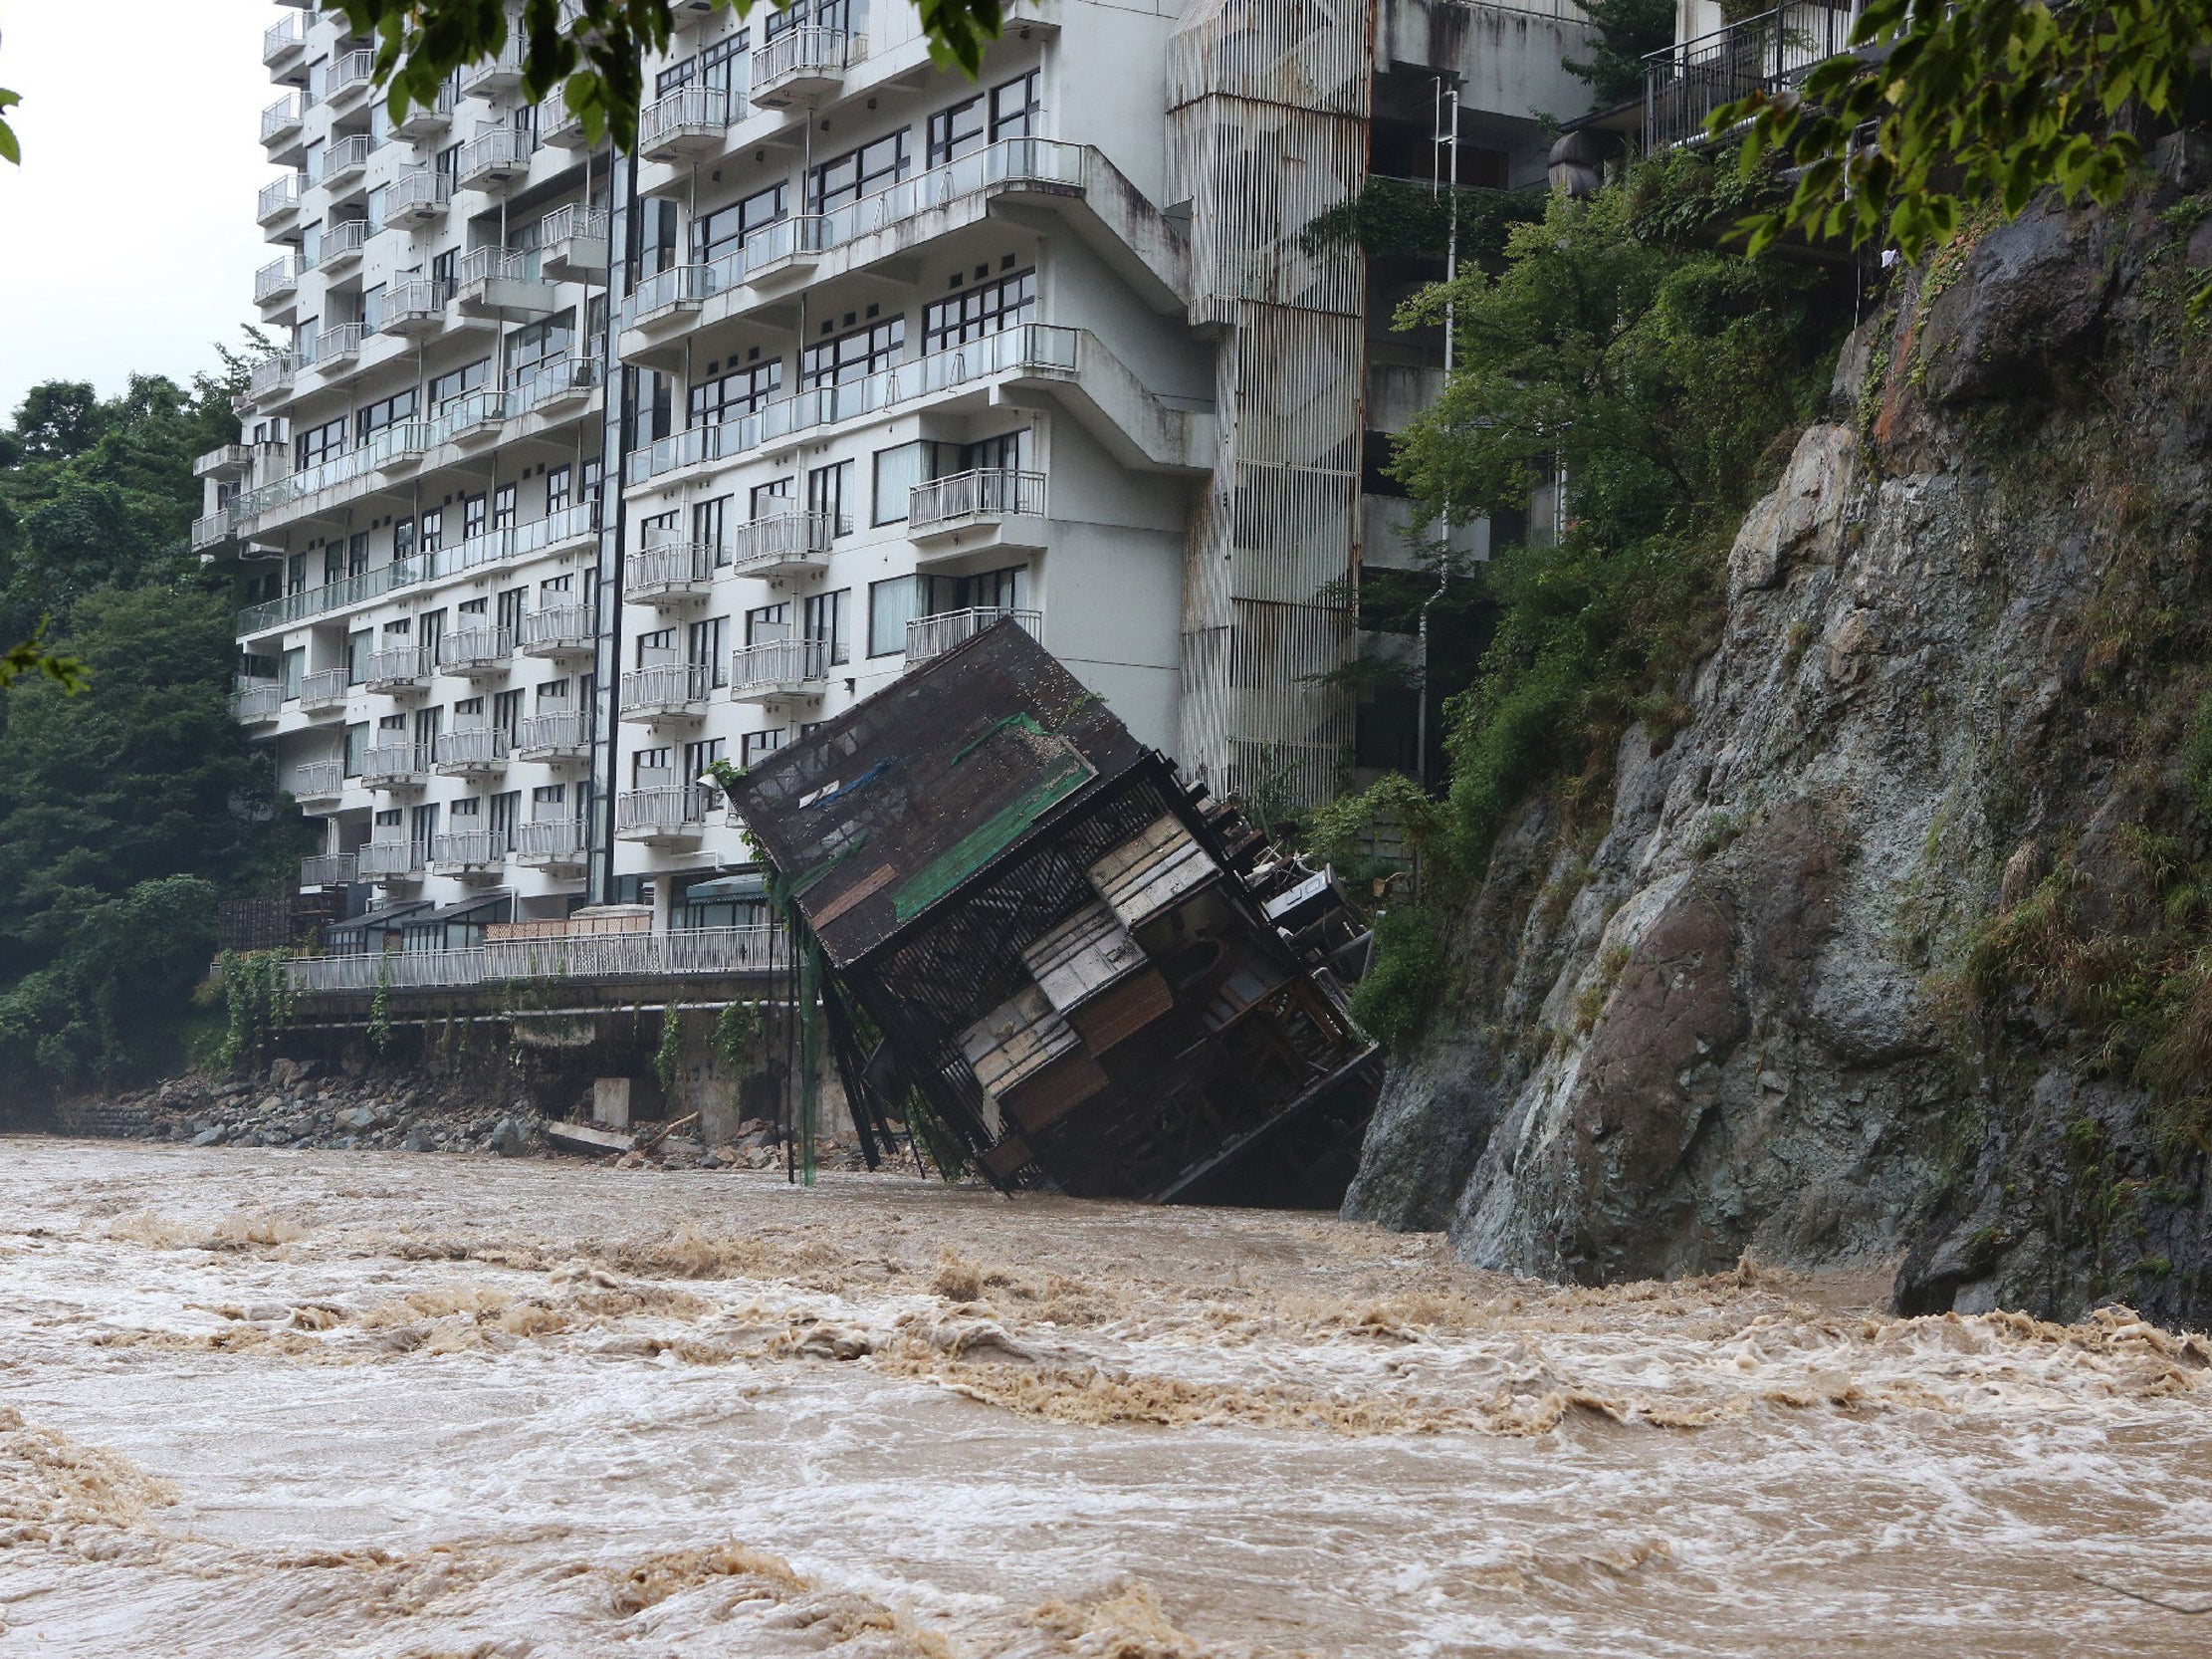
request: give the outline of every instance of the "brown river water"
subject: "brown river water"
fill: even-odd
[[[1237,1655],[2206,1655],[2211,1644],[2212,1570],[2212,1344],[2107,1312],[2071,1328],[2004,1314],[1900,1320],[1876,1311],[1877,1278],[1804,1279],[1760,1269],[1676,1284],[1568,1291],[1467,1270],[1440,1243],[1311,1216],[1002,1198],[899,1177],[840,1176],[797,1190],[769,1175],[683,1174],[406,1153],[252,1151],[10,1137],[0,1141],[0,1656],[372,1655],[1192,1659]]]

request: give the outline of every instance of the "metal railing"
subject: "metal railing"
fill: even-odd
[[[505,833],[485,830],[440,832],[431,839],[430,856],[433,865],[481,865],[501,862],[508,851]]]
[[[231,710],[234,719],[243,722],[254,722],[275,719],[280,715],[284,699],[282,683],[274,680],[241,680],[235,684],[231,699]]]
[[[291,352],[278,352],[256,362],[249,373],[249,396],[259,397],[291,382],[300,364],[298,354]],[[235,516],[238,510],[235,502],[232,510]]]
[[[438,643],[436,654],[438,667],[442,669],[473,668],[505,664],[514,655],[514,634],[509,627],[480,625],[458,628],[446,634]],[[506,553],[507,532],[496,532],[483,540],[497,544],[499,551],[482,562],[490,562]]]
[[[594,635],[588,608],[580,602],[541,608],[522,617],[521,646],[526,651],[559,649],[581,650],[592,643]]]
[[[686,592],[711,579],[714,545],[704,542],[677,542],[647,546],[632,553],[624,566],[624,596],[647,596],[663,593]]]
[[[370,746],[365,752],[361,774],[364,784],[420,782],[430,769],[430,745],[407,741]]]
[[[312,269],[326,269],[361,251],[367,238],[366,220],[361,219],[335,220],[327,225]]]
[[[796,566],[822,563],[829,557],[836,526],[830,514],[797,510],[769,515],[734,527],[728,537],[731,569],[740,576],[766,571],[780,571]]]
[[[263,31],[262,58],[265,65],[272,65],[305,45],[305,34],[298,14],[289,14]]]
[[[324,707],[344,703],[349,687],[349,671],[343,667],[306,673],[302,679],[299,699],[303,708]]]
[[[925,531],[939,525],[1005,516],[1041,516],[1044,510],[1045,476],[1042,472],[984,467],[923,482],[911,491],[909,510],[909,533]]]
[[[342,793],[345,766],[341,760],[329,760],[302,764],[294,769],[291,794],[298,800],[334,798]]]
[[[737,694],[820,681],[827,677],[831,655],[827,641],[805,637],[762,641],[739,649],[733,653],[731,675],[732,691]]]
[[[459,289],[464,291],[496,280],[535,281],[539,280],[539,257],[536,250],[512,250],[491,246],[469,249],[458,261],[455,280]]]
[[[427,866],[427,848],[422,842],[406,840],[382,841],[372,840],[359,848],[356,856],[356,875],[363,880],[420,875]]]
[[[523,30],[511,27],[503,45],[497,54],[464,69],[460,76],[460,91],[473,96],[513,84],[522,78],[524,45]]]
[[[531,155],[528,133],[520,129],[502,126],[480,134],[462,145],[455,169],[456,176],[465,186],[470,180],[501,170],[518,170],[528,167]]]
[[[289,94],[262,110],[260,120],[260,140],[266,145],[285,133],[299,129],[304,121],[304,104],[298,94]]]
[[[450,282],[443,279],[415,278],[391,285],[386,294],[380,332],[397,333],[401,324],[416,323],[442,323],[452,292]],[[427,423],[402,423],[413,428]],[[399,429],[385,428],[386,433]]]
[[[303,888],[349,883],[356,878],[358,863],[357,853],[342,852],[312,855],[302,858],[300,881]]]
[[[674,831],[702,826],[711,807],[711,791],[696,784],[654,786],[619,794],[616,803],[616,831]]]
[[[481,432],[486,428],[495,428],[506,420],[508,412],[508,393],[503,389],[480,389],[449,400],[438,412],[437,424],[441,438],[450,439],[465,433]]]
[[[304,173],[294,172],[265,185],[257,194],[256,221],[266,225],[281,215],[297,208],[306,182]]]
[[[256,304],[265,304],[295,292],[299,274],[298,268],[291,257],[283,257],[259,269],[255,274],[253,296]]]
[[[1645,153],[1705,138],[1705,120],[1723,105],[1795,82],[1820,62],[1847,50],[1859,10],[1858,0],[1843,0],[1833,5],[1814,0],[1787,0],[1775,9],[1651,54],[1645,57]]]
[[[623,303],[621,310],[621,327],[630,328],[674,308],[699,305],[715,291],[715,273],[706,265],[680,265],[658,272],[640,282]]]
[[[433,743],[433,762],[436,767],[487,767],[502,764],[509,758],[510,742],[507,732],[501,727],[486,726],[455,729],[438,734]]]
[[[449,950],[378,952],[293,958],[289,965],[292,991],[302,994],[371,994],[381,987],[403,991],[547,981],[588,982],[640,979],[767,974],[786,969],[790,955],[782,930],[771,924],[750,927],[676,930],[665,933],[580,934],[535,939],[514,939]]]
[[[942,612],[912,619],[907,624],[905,663],[908,668],[929,660],[971,638],[1002,618],[1010,617],[1034,638],[1042,640],[1042,611],[1033,608],[985,606]]]
[[[192,552],[202,552],[227,540],[231,533],[231,517],[227,507],[210,514],[200,516],[192,522],[188,537],[188,549]]]
[[[430,670],[429,653],[422,645],[409,645],[380,648],[369,653],[364,672],[364,683],[372,689],[389,686],[411,684],[426,678]]]
[[[604,239],[608,235],[609,219],[605,208],[588,208],[579,203],[568,203],[554,210],[540,221],[531,237],[531,244],[540,250],[579,237]]]
[[[1080,144],[1026,135],[999,139],[977,151],[911,176],[826,214],[823,246],[833,247],[892,226],[923,213],[946,207],[966,197],[999,185],[1027,182],[1080,188],[1085,183],[1086,149]]]
[[[856,58],[865,55],[865,38],[834,27],[802,26],[787,31],[759,48],[753,56],[750,85],[754,97],[774,90],[778,84],[799,75],[841,72]]]
[[[326,328],[317,336],[315,360],[318,366],[350,359],[357,355],[366,336],[365,326],[359,323],[340,323]]]
[[[648,104],[638,115],[637,153],[650,157],[652,150],[686,131],[717,133],[729,126],[731,115],[728,95],[721,89],[690,81]]]
[[[434,217],[450,203],[452,183],[450,176],[431,167],[417,167],[401,174],[386,187],[384,214],[386,223],[401,222],[421,216]]]
[[[586,848],[585,826],[571,819],[527,822],[519,827],[516,854],[519,860],[566,861],[580,858]]]
[[[683,709],[707,701],[710,688],[710,669],[705,663],[662,663],[638,668],[622,675],[619,690],[619,706],[623,712]]]
[[[525,717],[520,721],[510,752],[518,756],[580,753],[588,750],[595,733],[595,718],[591,710],[577,709],[542,713]]]
[[[318,181],[330,187],[362,170],[379,143],[372,135],[357,134],[333,140],[324,153],[321,176]]]
[[[514,534],[514,553],[523,556],[596,536],[599,526],[598,502],[593,500],[573,504],[540,519],[516,527]]]
[[[326,102],[332,102],[359,89],[365,89],[373,78],[375,58],[374,51],[364,49],[351,52],[335,58],[331,63],[326,84]]]
[[[518,415],[561,397],[596,389],[600,382],[598,361],[590,356],[565,356],[513,371],[510,413]]]

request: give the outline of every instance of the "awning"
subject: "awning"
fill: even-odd
[[[411,916],[406,923],[409,927],[436,925],[470,916],[484,909],[501,904],[513,903],[514,894],[508,889],[497,889],[433,910],[429,914]]]
[[[695,903],[760,898],[767,897],[768,887],[766,874],[758,871],[741,872],[692,883],[683,889],[682,902]]]

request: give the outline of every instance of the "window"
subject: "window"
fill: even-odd
[[[637,750],[632,757],[632,783],[634,788],[643,789],[667,785],[672,781],[670,774],[672,751],[667,747]]]
[[[646,548],[668,544],[676,541],[680,515],[673,511],[641,518],[638,522],[637,547]]]
[[[476,729],[478,725],[476,717],[483,715],[484,700],[481,696],[458,699],[453,706],[457,726],[463,729]]]
[[[463,145],[456,143],[437,152],[434,162],[435,171],[446,187],[445,195],[450,195],[457,177],[459,153]],[[434,271],[434,275],[450,278],[453,272],[449,269],[443,272]],[[451,264],[452,255],[440,256]]]
[[[923,349],[926,354],[986,338],[1027,321],[1035,302],[1035,271],[1031,267],[929,304],[925,309]]]
[[[302,165],[302,169],[310,185],[322,182],[327,144],[321,139],[305,143]]]
[[[748,770],[768,755],[782,747],[785,737],[783,728],[744,734],[741,740],[741,765]]]
[[[366,332],[373,333],[380,329],[386,289],[385,284],[378,284],[364,289],[361,298],[359,320]]]
[[[512,528],[516,521],[517,486],[512,482],[496,487],[492,499],[492,529],[503,530]]]
[[[983,469],[1021,470],[1028,465],[1029,429],[1023,428],[961,446],[954,452],[958,465],[949,470],[968,471]]]
[[[522,153],[536,152],[540,144],[538,120],[538,108],[534,103],[518,104],[511,114],[511,123],[515,131],[523,135]]]
[[[788,216],[789,188],[787,181],[778,181],[729,206],[698,218],[693,225],[694,261],[706,264],[738,250],[752,234]]]
[[[369,534],[365,531],[352,533],[348,540],[346,558],[346,573],[348,577],[359,577],[367,571],[369,559]]]
[[[868,656],[875,657],[904,652],[906,643],[906,624],[920,613],[920,578],[904,577],[869,585],[869,633]]]
[[[462,504],[463,514],[462,536],[465,542],[476,539],[486,533],[488,498],[483,492],[473,494],[464,495]]]
[[[909,161],[906,129],[902,129],[813,166],[808,173],[808,211],[819,214],[835,209],[898,181],[908,171]]]
[[[346,444],[347,419],[342,416],[298,433],[295,439],[296,467],[302,469],[316,465],[344,451]]]
[[[745,620],[745,645],[750,646],[788,638],[788,606],[783,602],[748,609]]]
[[[520,790],[501,793],[490,798],[489,828],[496,849],[511,853],[516,848],[516,830],[519,818]]]
[[[286,594],[297,594],[306,591],[306,553],[289,555],[286,564]]]
[[[493,728],[506,734],[513,741],[518,732],[525,695],[521,688],[496,693],[493,699],[492,724]]]
[[[731,497],[725,496],[694,504],[692,511],[692,542],[713,549],[712,562],[717,569],[727,566],[731,558],[727,534],[727,520]]]
[[[641,281],[676,265],[677,227],[677,207],[673,201],[655,199],[639,203],[630,216],[630,233],[633,238],[635,277]]]
[[[441,409],[452,400],[484,386],[491,360],[487,356],[430,379],[428,387],[428,401],[433,408]]]
[[[417,746],[426,749],[432,748],[443,727],[443,709],[439,707],[429,707],[415,711],[413,718],[413,738]]]
[[[395,520],[392,529],[392,556],[394,563],[411,558],[415,548],[415,521],[411,518],[400,518]]]
[[[348,779],[358,778],[361,774],[369,739],[370,728],[365,722],[345,725],[343,737],[343,776]]]
[[[501,592],[496,595],[495,621],[498,627],[518,632],[526,609],[527,589],[519,587]]]
[[[802,384],[806,389],[858,380],[897,361],[904,340],[904,317],[894,317],[807,348],[802,356]]]
[[[824,644],[827,664],[834,666],[848,662],[849,654],[845,625],[848,591],[842,591],[808,596],[803,602],[802,625],[804,638]]]
[[[327,586],[342,581],[344,574],[344,555],[342,543],[333,542],[326,546],[324,553],[323,584]]]
[[[442,526],[442,508],[426,510],[420,517],[420,547],[424,553],[435,553],[443,547]]]
[[[388,194],[388,186],[379,185],[368,191],[365,200],[365,213],[366,235],[373,236],[380,233],[384,225],[385,206]],[[371,106],[375,114],[380,117],[385,114],[385,106],[379,101]]]
[[[305,671],[306,652],[304,648],[296,647],[284,651],[281,660],[280,673],[283,697],[287,700],[296,699],[300,694]]]
[[[688,783],[701,777],[717,762],[724,758],[725,742],[721,737],[690,742],[685,745],[683,780]]]
[[[688,630],[687,659],[692,665],[708,665],[710,685],[716,689],[729,685],[730,656],[726,648],[728,625],[728,617],[714,617],[691,623]]]
[[[548,363],[567,357],[574,348],[574,312],[573,307],[511,333],[505,341],[508,382],[519,388],[539,378]]]
[[[375,633],[367,628],[348,633],[346,644],[347,685],[359,685],[366,679],[368,658],[374,647]]]
[[[481,619],[487,615],[489,601],[487,596],[479,596],[458,602],[455,608],[458,614],[464,618]]]
[[[854,462],[847,460],[809,470],[807,477],[807,508],[810,513],[826,516],[830,520],[833,536],[850,535],[853,523],[845,511]]]
[[[635,643],[635,662],[639,668],[676,660],[677,638],[673,627],[639,633]]]
[[[623,370],[623,392],[626,415],[642,441],[656,441],[669,435],[672,406],[672,378],[657,371],[642,371],[627,366]]]
[[[433,255],[430,266],[431,279],[438,294],[450,296],[456,283],[459,251],[456,247]]]
[[[735,99],[750,88],[747,68],[750,33],[742,30],[704,49],[697,59],[697,77],[701,84],[721,91]],[[741,110],[734,105],[730,113],[734,119]]]
[[[871,523],[878,526],[906,521],[908,517],[911,489],[926,477],[930,444],[918,441],[875,452],[873,459],[873,503]]]
[[[411,809],[409,816],[409,838],[416,845],[425,846],[434,838],[438,830],[439,819],[439,806],[433,803],[417,806]]]
[[[792,496],[794,480],[788,476],[752,488],[749,498],[749,519],[755,521],[786,511]]]
[[[995,87],[991,92],[991,137],[993,141],[1008,137],[1037,135],[1041,127],[1041,72],[1033,69]]]
[[[564,806],[566,793],[565,784],[557,784],[535,786],[532,793],[534,822],[557,822],[566,815],[558,810]]]
[[[546,511],[550,515],[564,511],[570,503],[571,467],[564,463],[556,466],[550,467],[546,475],[547,504]]]
[[[473,830],[481,814],[481,802],[474,798],[463,797],[455,800],[450,804],[450,815],[455,832],[462,832],[464,829]],[[464,827],[463,820],[471,821]]]
[[[929,118],[928,130],[927,165],[934,167],[982,148],[985,142],[985,95],[978,95]]]
[[[414,418],[417,407],[417,392],[413,387],[363,406],[355,414],[355,426],[358,441],[364,442],[375,433]]]
[[[781,388],[781,358],[774,358],[691,385],[688,394],[688,422],[693,427],[737,418],[757,410],[774,397]]]
[[[539,608],[543,609],[567,601],[572,592],[573,585],[573,574],[564,574],[547,579],[541,582],[539,592]]]

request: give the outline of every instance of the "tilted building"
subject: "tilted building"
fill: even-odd
[[[1588,102],[1561,66],[1586,33],[1571,2],[1016,0],[975,83],[938,70],[905,0],[807,0],[747,18],[687,3],[670,53],[650,66],[634,156],[593,149],[558,98],[525,103],[518,47],[457,77],[434,107],[388,122],[365,46],[324,14],[284,9],[262,49],[282,94],[261,118],[276,178],[256,208],[276,251],[253,296],[285,351],[255,368],[238,442],[201,459],[209,495],[194,542],[239,585],[239,710],[326,840],[301,882],[325,897],[338,949],[472,945],[492,922],[554,929],[583,904],[650,903],[655,933],[762,921],[741,832],[700,779],[717,759],[747,767],[1005,614],[1015,617],[1133,730],[1218,794],[1312,801],[1370,764],[1402,763],[1409,721],[1321,678],[1358,653],[1362,575],[1415,563],[1416,526],[1379,462],[1441,379],[1438,339],[1392,332],[1393,307],[1438,271],[1309,230],[1374,174],[1429,181],[1449,167],[1436,115],[1456,92],[1459,180],[1488,188],[1542,183],[1548,139],[1538,118]]]

